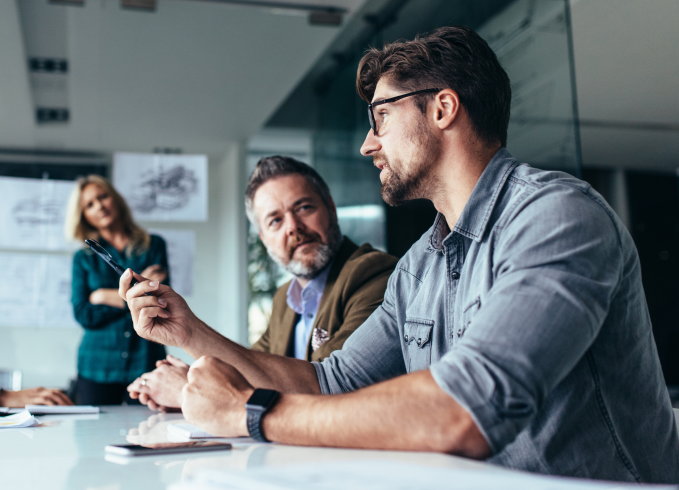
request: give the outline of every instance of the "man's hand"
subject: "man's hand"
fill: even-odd
[[[153,410],[167,411],[173,408],[180,409],[182,402],[182,388],[187,382],[187,374],[189,370],[189,365],[169,354],[166,360],[161,360],[156,363],[157,368],[151,372],[143,374],[127,387],[130,397],[134,399],[139,399],[141,403],[147,405]]]
[[[127,269],[120,279],[118,292],[121,298],[125,299],[129,307],[136,332],[143,338],[167,345],[183,348],[188,345],[192,335],[204,325],[192,312],[184,299],[168,286],[163,285],[158,281],[150,281],[146,278]],[[130,284],[133,276],[139,283],[130,289]]]
[[[16,391],[0,391],[0,406],[16,408],[22,408],[26,405],[73,405],[72,401],[62,392],[56,389],[49,389],[40,387]]]
[[[214,435],[225,437],[237,437],[250,435],[247,428],[245,404],[252,394],[254,390],[252,386],[234,367],[210,356],[203,356],[192,365],[188,373],[188,382],[183,389],[183,397],[182,410],[187,421]]]

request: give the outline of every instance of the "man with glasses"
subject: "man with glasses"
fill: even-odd
[[[368,102],[371,127],[361,150],[381,170],[382,196],[391,206],[422,197],[432,201],[439,213],[431,229],[400,260],[389,282],[383,303],[342,347],[322,362],[311,363],[252,353],[218,337],[196,318],[170,288],[146,281],[129,289],[130,273],[121,279],[120,293],[128,300],[139,335],[187,349],[193,355],[204,355],[190,369],[182,406],[186,419],[207,431],[224,436],[246,436],[298,445],[437,451],[483,459],[511,468],[548,474],[634,482],[679,483],[679,438],[653,339],[636,250],[628,232],[603,198],[584,182],[562,173],[542,171],[516,161],[505,149],[511,97],[510,81],[486,42],[467,27],[447,27],[409,42],[398,42],[368,51],[358,67],[357,84],[359,95]]]

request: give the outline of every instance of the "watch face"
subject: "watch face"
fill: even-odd
[[[278,392],[272,390],[260,389],[256,389],[251,396],[247,402],[246,406],[252,405],[253,406],[268,408],[271,403],[278,397]]]

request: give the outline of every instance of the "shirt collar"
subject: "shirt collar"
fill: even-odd
[[[493,157],[483,172],[475,186],[457,222],[452,231],[460,234],[479,242],[481,241],[500,193],[507,179],[518,163],[503,146]],[[444,217],[438,212],[429,240],[430,249],[441,250],[444,241],[451,233]]]
[[[327,279],[334,260],[334,258],[321,272],[320,274],[308,282],[306,287],[302,288],[296,277],[293,279],[288,288],[286,299],[289,307],[299,314],[303,314],[303,295],[306,296],[310,293],[305,293],[306,291],[313,292],[316,297],[322,295],[324,290]]]

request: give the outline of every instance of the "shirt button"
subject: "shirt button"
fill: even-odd
[[[461,337],[462,333],[462,329],[460,327],[457,332],[457,336],[460,337]]]
[[[131,334],[129,331],[125,331],[127,332],[124,332],[124,336],[127,338],[128,338],[132,335]]]
[[[456,271],[451,274],[452,279],[455,280],[459,279],[460,275],[459,272]]]
[[[408,343],[409,339],[408,335],[406,334],[404,337],[405,342]]]
[[[313,314],[309,313],[308,315],[307,313],[307,318],[312,318],[313,316]]]
[[[421,344],[421,338],[418,338],[416,343],[419,347]]]
[[[128,352],[123,351],[121,354],[121,356],[123,359],[127,359],[128,357]]]

